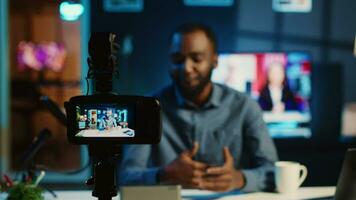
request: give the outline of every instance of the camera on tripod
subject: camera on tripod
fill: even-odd
[[[89,43],[89,50],[87,83],[89,88],[89,79],[93,79],[93,95],[77,96],[73,97],[64,105],[66,110],[67,120],[67,136],[69,141],[76,144],[89,144],[89,154],[93,161],[93,175],[87,180],[86,184],[94,187],[92,194],[100,200],[108,200],[117,195],[116,175],[118,159],[120,155],[120,145],[125,144],[156,144],[160,141],[162,129],[161,120],[161,108],[158,100],[151,97],[119,95],[112,93],[112,87],[113,77],[118,74],[116,67],[116,53],[118,49],[118,45],[116,42],[116,35],[112,33],[92,33]]]

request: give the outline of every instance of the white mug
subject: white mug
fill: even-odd
[[[295,194],[300,186],[306,178],[307,176],[307,167],[296,162],[284,161],[278,161],[280,162],[275,162],[275,180],[277,192],[284,194]]]

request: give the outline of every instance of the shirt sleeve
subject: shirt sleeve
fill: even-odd
[[[275,146],[269,134],[265,123],[262,116],[262,112],[260,108],[257,103],[252,100],[248,99],[246,106],[246,116],[244,122],[244,131],[243,135],[244,139],[243,143],[245,148],[244,153],[247,153],[249,158],[251,167],[241,170],[245,178],[245,186],[241,189],[244,191],[251,191],[272,190],[274,187],[274,162],[278,160],[278,158]]]
[[[120,164],[119,179],[119,185],[134,185],[141,184],[150,185],[157,184],[157,174],[160,169],[159,167],[147,167],[149,166],[151,151],[151,145],[125,145],[123,149],[123,154],[122,160]]]

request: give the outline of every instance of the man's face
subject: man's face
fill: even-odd
[[[195,31],[182,35],[177,33],[173,36],[172,40],[171,49],[172,73],[172,77],[175,82],[178,86],[182,93],[195,96],[199,94],[202,90],[210,81],[212,69],[216,66],[217,62],[217,56],[213,49],[213,47],[211,43],[203,31]]]

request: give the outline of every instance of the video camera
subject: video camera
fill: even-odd
[[[157,144],[160,140],[161,134],[160,119],[160,106],[158,101],[150,97],[134,96],[121,96],[110,94],[96,94],[88,96],[79,96],[71,98],[67,104],[66,102],[67,120],[68,121],[67,128],[68,130],[67,135],[70,142],[78,144],[88,144],[100,142],[104,143],[127,144]]]
[[[152,97],[116,95],[112,93],[112,79],[115,74],[117,45],[115,42],[115,35],[111,33],[93,33],[89,42],[89,55],[88,62],[89,66],[88,77],[94,80],[95,95],[77,96],[71,98],[69,102],[65,102],[65,107],[67,115],[67,136],[69,141],[76,144],[108,143],[117,144],[156,144],[160,141],[161,135],[161,110],[159,101]]]
[[[116,180],[116,175],[118,159],[121,150],[120,145],[125,144],[156,144],[160,141],[162,129],[161,120],[161,108],[158,100],[152,97],[136,96],[129,96],[117,95],[112,92],[112,81],[114,76],[118,74],[116,67],[117,60],[116,55],[118,48],[116,41],[116,35],[112,33],[92,33],[89,43],[89,50],[87,83],[89,88],[89,79],[93,79],[93,95],[79,96],[72,97],[69,101],[64,103],[67,117],[67,136],[69,141],[76,144],[89,144],[89,154],[93,161],[93,176],[86,181],[87,185],[94,186],[92,195],[99,198],[99,200],[107,200],[117,195]]]

